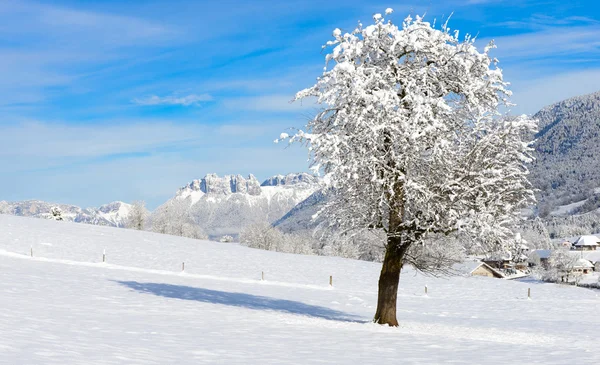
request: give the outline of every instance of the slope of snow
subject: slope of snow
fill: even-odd
[[[192,205],[196,204],[205,194],[205,193],[199,190],[194,190],[187,188],[189,189],[183,189],[179,191],[176,197],[176,199],[185,200],[185,199],[189,199],[191,204]]]
[[[598,338],[600,299],[597,291],[547,284],[519,282],[477,277],[429,278],[407,270],[403,273],[399,295],[399,328],[387,328],[370,323],[376,303],[376,285],[380,266],[374,263],[335,258],[293,255],[255,250],[236,245],[194,240],[145,232],[0,215],[0,329],[0,362],[10,364],[213,364],[343,364],[420,363],[487,364],[521,363],[532,364],[599,364]],[[333,275],[334,287],[328,287],[329,275]],[[527,288],[532,288],[532,300],[527,300]],[[102,263],[102,250],[106,250],[107,263]],[[426,284],[429,295],[422,295]]]
[[[566,205],[559,206],[550,213],[551,216],[564,216],[573,214],[573,211],[578,208],[582,206],[588,200],[586,199],[579,201]]]

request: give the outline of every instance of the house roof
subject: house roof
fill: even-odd
[[[582,259],[578,259],[574,266],[576,268],[593,268],[594,266],[589,260],[581,258]]]
[[[600,262],[600,251],[596,250],[591,250],[593,251],[585,251],[582,253],[582,257],[592,262],[593,263]]]
[[[551,256],[552,250],[546,249],[536,249],[538,250],[534,250],[530,253],[529,257],[536,257],[540,259],[547,259]]]
[[[585,235],[587,236],[582,236],[578,239],[574,245],[575,246],[580,246],[578,247],[585,246],[598,246],[600,242],[600,240],[597,236]]]
[[[467,275],[471,275],[476,269],[482,266],[499,278],[504,278],[505,276],[504,274],[498,271],[492,267],[485,263],[480,261],[465,261],[465,262],[453,265],[452,268],[453,271]]]

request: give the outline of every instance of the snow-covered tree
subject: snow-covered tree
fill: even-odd
[[[544,276],[545,280],[556,282],[569,282],[573,277],[576,281],[578,279],[578,275],[574,272],[574,268],[578,260],[577,256],[573,255],[568,248],[560,247],[552,252],[548,260],[548,268]]]
[[[317,244],[317,240],[311,236],[311,234],[307,232],[295,232],[291,233],[284,234],[284,238],[283,243],[284,249],[280,250],[289,253],[309,255],[315,254],[315,250],[314,248]]]
[[[538,216],[531,220],[528,220],[522,223],[521,226],[516,229],[521,232],[523,239],[527,241],[528,245],[531,249],[548,249],[552,248],[550,237],[548,230],[545,225],[544,221]]]
[[[249,247],[267,250],[277,251],[277,246],[280,245],[283,240],[283,234],[267,222],[258,222],[244,227],[240,234],[240,242]]]
[[[207,235],[200,226],[194,220],[191,213],[191,208],[189,202],[186,200],[175,199],[156,209],[152,217],[152,230],[155,232],[179,236],[197,239],[208,239]]]
[[[308,232],[283,233],[275,227],[267,222],[258,222],[244,227],[240,234],[240,242],[249,247],[267,250],[291,253],[300,254],[315,254],[313,247],[318,242]]]
[[[127,215],[126,227],[131,229],[142,230],[144,229],[147,216],[148,213],[145,207],[145,201],[135,201],[132,205],[131,209],[128,216]]]
[[[169,228],[169,208],[168,204],[160,207],[155,211],[154,211],[151,217],[151,231],[164,234],[168,234]]]
[[[334,29],[333,38],[325,47],[333,48],[326,58],[326,67],[314,86],[299,92],[295,99],[314,98],[323,108],[308,124],[306,129],[291,136],[284,133],[279,138],[308,144],[313,169],[324,174],[324,182],[331,187],[332,195],[322,211],[330,225],[343,230],[385,230],[385,254],[380,278],[375,322],[397,326],[396,305],[400,270],[407,262],[425,270],[408,253],[431,235],[448,235],[458,233],[474,238],[487,247],[506,250],[503,246],[511,244],[514,236],[509,228],[519,216],[519,209],[533,202],[533,194],[528,181],[526,163],[531,162],[531,146],[522,137],[533,134],[537,124],[525,116],[509,117],[501,114],[498,108],[508,105],[509,92],[496,60],[489,55],[492,43],[480,52],[475,45],[475,38],[467,34],[463,40],[445,24],[439,29],[419,17],[407,17],[400,28],[377,13],[371,26],[358,25],[350,34]]]
[[[59,221],[63,221],[62,212],[62,211],[59,206],[55,206],[51,208],[51,214],[50,218],[53,220]]]

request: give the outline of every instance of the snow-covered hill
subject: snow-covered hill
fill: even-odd
[[[299,174],[279,175],[270,178],[261,184],[252,174],[246,178],[239,175],[228,175],[221,177],[214,174],[208,174],[204,178],[192,181],[178,191],[173,200],[185,200],[190,204],[195,221],[211,236],[229,235],[237,236],[242,228],[249,224],[264,221],[272,223],[279,219],[317,190],[319,186],[317,178],[304,172]]]
[[[63,219],[69,221],[99,225],[121,227],[124,225],[132,205],[123,202],[117,201],[95,208],[87,208],[83,209],[77,206],[72,205],[51,203],[37,200],[30,200],[28,201],[12,202],[0,201],[0,213],[27,217],[48,218],[52,215],[50,212],[52,208],[57,206],[61,209]]]
[[[546,107],[536,113],[533,117],[539,121],[539,132],[536,136],[535,153],[536,160],[531,167],[531,180],[538,191],[538,203],[542,215],[546,215],[559,207],[587,199],[591,201],[585,206],[579,207],[578,213],[588,212],[600,207],[600,195],[595,190],[600,184],[600,166],[598,158],[600,138],[600,91],[592,94],[571,98]]]
[[[318,190],[298,204],[282,217],[275,222],[274,221],[274,226],[284,232],[288,233],[306,230],[311,231],[319,225],[322,220],[318,219],[313,219],[313,217],[324,205],[326,197],[322,190]]]
[[[478,277],[432,278],[413,273],[409,268],[403,273],[399,293],[399,328],[389,328],[369,323],[374,312],[379,264],[338,258],[294,255],[251,249],[234,244],[201,241],[138,231],[0,215],[0,307],[0,364],[191,364],[212,363],[235,364],[363,364],[404,363],[502,364],[509,363],[542,364],[599,364],[598,338],[600,299],[596,291],[550,284],[528,283]],[[527,288],[532,289],[532,300],[527,300]],[[333,288],[328,285],[329,275],[333,275]],[[102,263],[103,249],[108,262]],[[425,284],[429,295],[423,295]]]

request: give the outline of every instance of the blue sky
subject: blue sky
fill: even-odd
[[[284,148],[271,142],[286,128],[302,126],[315,107],[289,103],[296,91],[311,85],[322,70],[324,59],[321,49],[335,27],[350,31],[360,19],[366,24],[373,14],[392,6],[396,24],[407,14],[426,14],[426,20],[443,19],[453,12],[450,26],[464,33],[478,34],[481,44],[495,38],[498,48],[494,53],[512,86],[516,113],[533,113],[543,106],[568,97],[600,90],[600,7],[595,1],[501,0],[425,0],[379,2],[347,0],[343,2],[305,1],[66,1],[0,1],[0,200],[37,199],[92,207],[115,200],[146,200],[151,209],[166,200],[181,186],[208,173],[255,175],[262,180],[273,174],[307,170],[307,152],[301,147]]]

